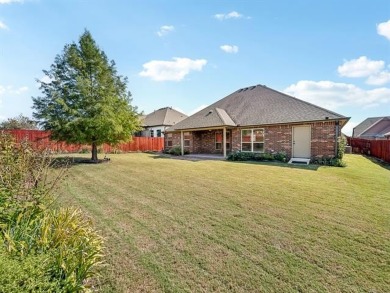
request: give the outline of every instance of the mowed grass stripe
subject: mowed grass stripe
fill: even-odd
[[[129,215],[130,218],[135,221],[145,230],[149,230],[151,233],[151,235],[154,235],[153,239],[157,242],[160,240],[161,243],[164,238],[165,239],[168,231],[166,231],[162,234],[150,227],[147,226],[147,222],[145,222],[145,219],[137,219]],[[154,216],[158,216],[158,210],[153,210],[153,207],[145,205],[145,203],[137,202],[135,204],[141,204],[142,207]],[[117,215],[122,215],[120,206],[121,207],[123,206],[123,202],[119,201],[120,202],[112,202],[112,199],[108,199],[107,204],[110,206],[118,206],[118,211]],[[197,265],[202,263],[197,259],[192,256],[192,262]],[[202,246],[208,246],[213,243],[203,243]],[[109,174],[104,182],[109,182],[110,182],[109,178]],[[210,280],[210,274],[206,274],[207,278],[206,280]],[[155,272],[158,272],[157,267],[153,265]],[[129,202],[129,206],[135,206],[134,203]],[[258,270],[258,268],[254,267],[251,269],[254,271]],[[181,225],[185,224],[179,221],[175,221]],[[272,284],[278,281],[276,280],[272,280]],[[104,183],[102,187],[101,185],[101,189],[104,190]],[[149,264],[153,263],[149,258]],[[164,213],[159,216],[166,216]],[[159,244],[165,244],[165,240],[164,242]],[[167,289],[166,285],[163,289]],[[187,256],[191,256],[188,254],[187,252]],[[160,222],[162,220],[160,217]],[[195,236],[198,237],[199,235]],[[205,269],[204,267],[201,268]],[[174,273],[177,274],[177,272]],[[192,235],[193,237],[193,232]],[[206,239],[208,238],[203,238]]]
[[[359,156],[348,156],[349,168],[319,168],[316,172],[310,169],[282,167],[278,165],[234,163],[212,161],[194,162],[166,159],[158,159],[154,156],[142,154],[112,156],[113,163],[96,166],[77,166],[71,169],[71,176],[75,177],[68,186],[77,197],[77,201],[87,209],[97,222],[104,222],[102,230],[114,231],[121,247],[131,251],[133,268],[125,266],[121,269],[131,275],[134,270],[137,282],[113,277],[104,288],[129,288],[134,291],[141,290],[143,285],[149,291],[231,291],[241,292],[276,291],[280,292],[309,291],[372,291],[385,292],[390,287],[387,280],[389,259],[389,197],[386,190],[389,186],[389,171]],[[110,242],[110,249],[119,255],[118,245]],[[73,201],[63,188],[64,201]],[[140,274],[145,274],[146,283],[142,284]]]

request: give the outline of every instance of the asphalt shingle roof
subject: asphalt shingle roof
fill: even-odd
[[[296,98],[277,91],[262,85],[258,85],[240,89],[169,128],[168,131],[188,129],[205,128],[227,126],[241,126],[264,125],[289,123],[313,121],[331,120],[338,119],[347,121],[349,118],[344,116]]]
[[[144,120],[143,121],[144,126],[150,127],[153,126],[169,126],[174,125],[179,122],[188,117],[188,116],[183,113],[180,112],[169,107],[165,107],[155,111],[145,116]]]
[[[363,133],[367,133],[368,130],[380,121],[384,119],[386,120],[390,119],[390,116],[386,116],[382,117],[370,117],[366,119],[355,127],[354,126],[353,133],[353,137],[360,137]]]

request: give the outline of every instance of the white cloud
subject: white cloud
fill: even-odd
[[[27,86],[23,86],[18,88],[15,88],[12,86],[11,85],[5,86],[0,85],[0,97],[4,95],[20,95],[27,91],[28,91],[29,88]]]
[[[381,24],[377,25],[377,33],[382,36],[383,36],[389,40],[390,40],[390,20],[386,21],[388,22],[379,23]]]
[[[357,59],[353,59],[348,61],[344,61],[344,64],[338,67],[338,72],[341,76],[348,77],[367,77],[371,75],[376,74],[383,69],[385,64],[384,61],[376,61],[368,59],[366,56],[362,56]]]
[[[9,28],[8,27],[4,22],[0,21],[0,30],[3,29],[4,30],[8,30]]]
[[[4,4],[17,3],[22,3],[25,1],[23,0],[0,0],[0,4]]]
[[[232,11],[232,12],[225,14],[215,14],[214,17],[215,18],[219,20],[232,19],[238,19],[243,17],[243,15],[235,11]]]
[[[174,26],[170,25],[163,25],[165,26],[161,26],[159,31],[157,33],[158,36],[161,37],[162,37],[175,30]]]
[[[219,47],[221,48],[220,49],[227,53],[237,53],[239,49],[239,47],[234,45],[223,45]]]
[[[373,75],[369,76],[367,80],[366,81],[367,84],[374,85],[383,85],[390,82],[390,72],[386,70]]]
[[[369,60],[366,56],[362,56],[357,59],[346,60],[342,65],[338,67],[338,72],[341,76],[353,78],[367,77],[365,83],[372,85],[383,85],[390,82],[390,73],[388,70],[384,70],[385,62],[381,60]]]
[[[174,57],[172,61],[153,60],[148,62],[143,65],[144,70],[139,73],[140,76],[149,77],[153,80],[158,81],[180,81],[184,79],[184,77],[190,73],[190,71],[201,71],[203,67],[207,64],[207,60],[203,59],[198,59],[194,60],[187,58],[182,58]]]
[[[23,86],[21,87],[16,89],[10,88],[9,91],[11,94],[20,95],[27,91],[28,91],[28,87],[27,86]]]
[[[337,83],[330,81],[314,81],[302,80],[290,86],[284,90],[287,94],[295,96],[298,98],[309,102],[328,109],[333,110],[343,106],[360,106],[365,108],[377,106],[381,104],[390,104],[390,88],[382,87],[384,88],[378,88],[371,90],[364,90],[352,84],[341,83]]]

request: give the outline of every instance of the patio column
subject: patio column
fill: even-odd
[[[225,159],[226,157],[226,129],[224,126],[223,131],[223,155]]]
[[[181,132],[181,154],[183,157],[184,153],[184,135],[182,130]]]

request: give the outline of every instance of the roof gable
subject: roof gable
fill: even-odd
[[[179,122],[188,117],[188,116],[183,113],[180,112],[169,107],[165,107],[155,111],[145,116],[145,117],[143,122],[146,127],[157,126],[170,126],[174,125]]]
[[[381,118],[374,123],[369,126],[369,127],[359,134],[359,137],[384,137],[389,131],[390,133],[390,117],[378,117]]]
[[[190,129],[211,127],[230,126],[240,126],[263,125],[312,121],[318,121],[330,119],[349,119],[341,115],[285,94],[261,85],[258,85],[240,89],[200,111],[187,118],[169,129],[170,130]],[[211,111],[215,111],[218,113],[223,113],[222,116],[227,118],[211,119],[206,115]]]

